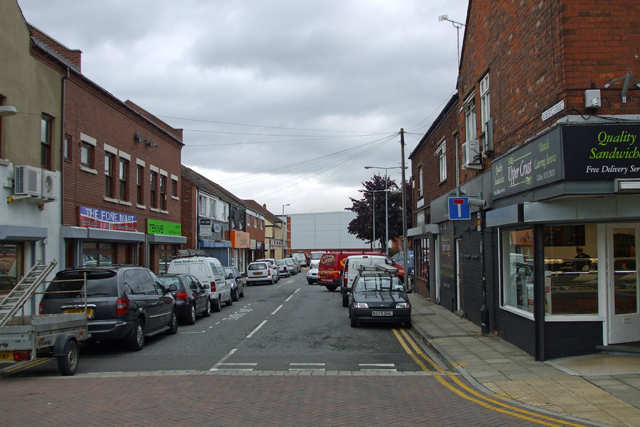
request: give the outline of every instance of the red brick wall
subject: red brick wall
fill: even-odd
[[[63,225],[78,225],[78,206],[84,206],[128,214],[137,215],[137,231],[146,233],[146,218],[180,223],[181,219],[181,202],[171,198],[171,174],[176,175],[181,182],[181,143],[172,138],[159,128],[139,117],[126,106],[75,74],[66,82],[64,133],[72,136],[72,157],[70,162],[64,162],[63,179]],[[105,177],[104,172],[105,153],[104,148],[105,143],[125,152],[132,157],[129,163],[128,190],[130,206],[123,204],[105,201],[104,196]],[[167,214],[150,210],[149,185],[150,164],[167,172]],[[80,169],[80,133],[84,133],[96,139],[94,168],[98,174],[88,173]],[[144,200],[145,209],[136,208],[136,158],[145,161]],[[151,137],[158,148],[150,148],[144,143],[136,143],[133,136],[139,132],[143,139]],[[114,185],[118,188],[117,170],[119,166],[116,158]]]
[[[182,235],[187,238],[187,242],[183,247],[186,249],[195,249],[197,246],[197,219],[198,215],[197,206],[197,188],[188,181],[184,179],[181,179],[181,209]]]

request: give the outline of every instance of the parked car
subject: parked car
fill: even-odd
[[[403,284],[397,274],[397,268],[385,265],[373,265],[364,267],[356,278],[350,291],[349,304],[349,315],[351,327],[357,327],[362,322],[397,323],[403,323],[405,327],[410,328],[412,324],[411,317],[411,305],[406,291]]]
[[[244,296],[244,279],[235,267],[229,266],[224,267],[228,280],[231,280],[232,284],[231,294],[233,301],[237,301]]]
[[[314,266],[316,267],[310,267],[308,271],[307,272],[307,281],[309,285],[318,284],[319,277],[318,276],[318,266]]]
[[[84,297],[84,281],[77,281],[87,275],[86,303],[87,307],[88,329],[92,340],[101,341],[126,341],[132,350],[139,351],[144,347],[146,337],[161,333],[176,334],[178,330],[178,322],[175,300],[156,275],[146,268],[135,266],[101,266],[96,267],[79,267],[59,271],[48,286],[39,307],[40,314],[72,313],[85,310]]]
[[[211,303],[205,289],[195,276],[184,274],[166,274],[158,277],[164,286],[171,294],[174,298],[176,302],[176,313],[179,319],[190,325],[196,324],[196,316],[201,314],[204,318],[211,316]]]
[[[223,266],[217,258],[201,256],[184,256],[173,259],[170,263],[167,273],[175,274],[176,273],[190,274],[196,277],[207,291],[214,312],[220,312],[223,301],[228,306],[232,306],[231,287],[231,281],[226,279],[226,275]]]
[[[248,287],[249,285],[261,283],[273,284],[277,282],[276,278],[277,274],[276,270],[267,262],[251,262],[247,267],[247,276],[246,278]]]
[[[342,286],[342,272],[344,265],[344,261],[347,257],[355,255],[378,255],[388,257],[388,255],[378,252],[368,252],[363,251],[359,252],[327,252],[322,255],[319,266],[319,284],[325,286],[329,291],[333,291]],[[398,275],[404,283],[404,269],[401,265],[395,264],[394,265],[398,270]]]
[[[276,283],[278,282],[280,277],[276,260],[273,258],[266,258],[264,259],[258,259],[254,261],[257,262],[268,262],[276,271]]]
[[[290,258],[285,258],[284,261],[289,269],[291,274],[294,275],[296,275],[298,271],[295,262]]]
[[[279,271],[279,275],[283,277],[290,277],[292,272],[291,271],[289,267],[284,260],[278,260],[276,261]]]
[[[300,273],[302,269],[302,268],[299,262],[296,258],[292,257],[289,258],[293,261],[296,271],[296,273]]]

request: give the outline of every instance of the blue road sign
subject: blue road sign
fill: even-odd
[[[471,217],[470,207],[468,202],[469,198],[467,197],[448,197],[449,205],[449,220],[469,220]]]

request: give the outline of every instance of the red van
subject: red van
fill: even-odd
[[[357,255],[378,255],[387,257],[398,270],[398,274],[404,283],[404,270],[403,266],[395,263],[388,255],[379,252],[355,251],[351,251],[347,252],[326,252],[321,257],[318,269],[319,285],[324,286],[330,291],[334,291],[342,286],[342,271],[344,268],[345,260],[348,256]]]

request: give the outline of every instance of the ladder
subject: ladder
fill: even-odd
[[[28,273],[22,279],[0,303],[0,327],[6,326],[12,318],[25,304],[33,294],[41,283],[46,279],[49,274],[57,265],[57,261],[53,260],[48,264],[41,264],[39,259]]]

